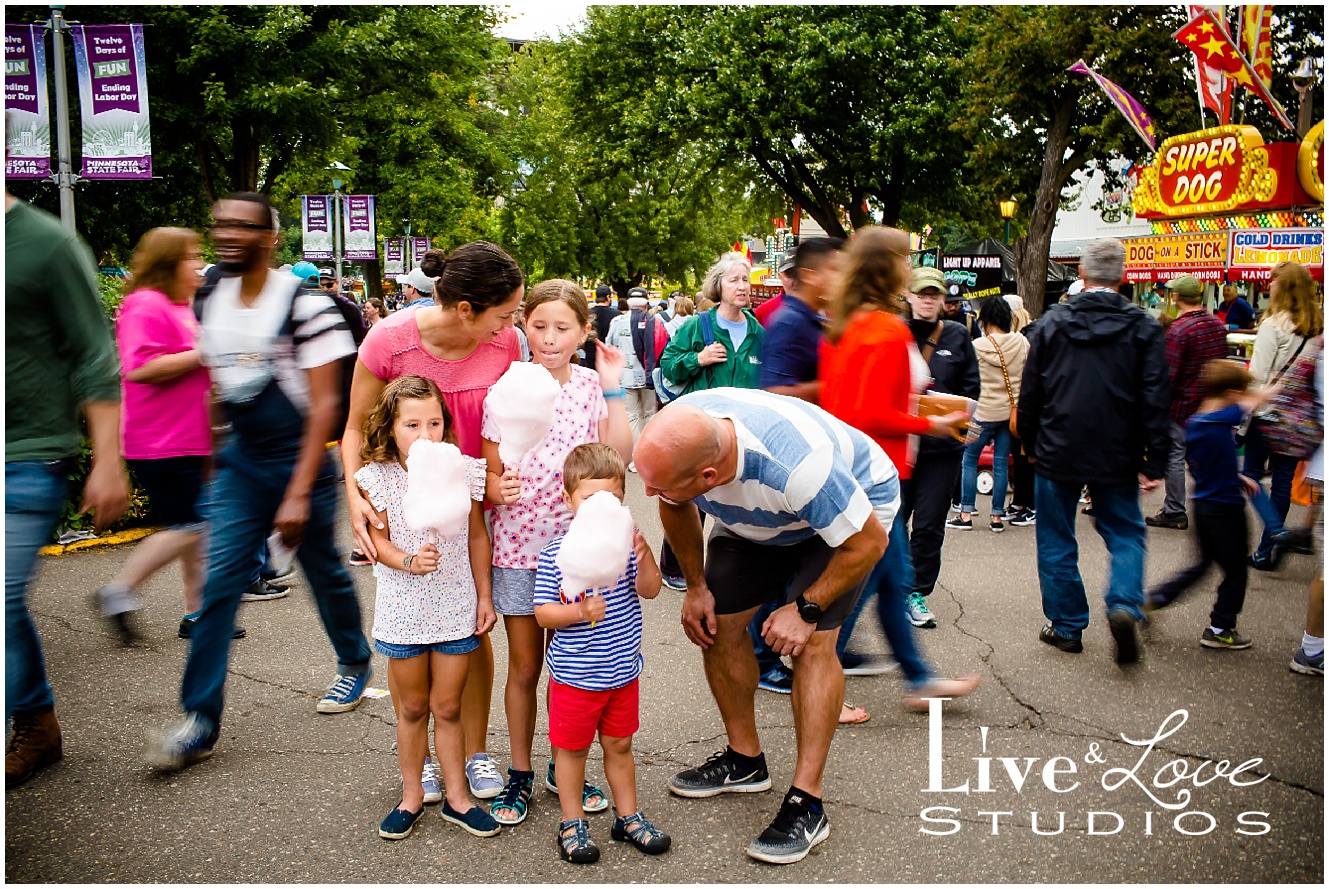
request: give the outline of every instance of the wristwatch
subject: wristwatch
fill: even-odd
[[[809,601],[800,593],[796,598],[795,603],[801,618],[806,622],[811,624],[815,624],[819,622],[823,615],[823,610],[821,606]]]
[[[408,554],[404,557],[402,570],[410,574],[410,567],[412,562],[415,557],[415,554]]]

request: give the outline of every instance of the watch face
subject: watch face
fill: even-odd
[[[799,600],[799,611],[800,615],[806,622],[815,623],[821,619],[823,612],[821,607],[805,600],[800,595]]]

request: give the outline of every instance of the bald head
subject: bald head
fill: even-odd
[[[721,475],[719,467],[724,455],[725,430],[722,423],[699,409],[689,405],[675,404],[657,413],[644,428],[635,446],[633,456],[638,472],[651,495],[662,493],[669,499],[679,501],[680,497],[674,495],[689,492],[700,485],[702,489],[683,498],[690,499],[717,486]]]

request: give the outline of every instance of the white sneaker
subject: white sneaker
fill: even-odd
[[[907,616],[913,626],[921,628],[933,628],[937,625],[935,616],[928,608],[924,596],[918,592],[914,592],[909,595],[907,602]]]
[[[635,461],[633,461],[628,464],[628,470],[633,473],[636,473],[637,471],[635,467]]]

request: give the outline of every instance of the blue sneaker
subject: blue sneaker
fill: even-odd
[[[381,823],[378,832],[380,837],[390,840],[401,840],[409,836],[415,824],[424,813],[423,805],[420,811],[412,813],[396,807]]]
[[[431,758],[426,757],[422,773],[422,784],[424,793],[423,802],[427,804],[433,804],[441,802],[443,798],[442,788],[438,777],[437,766],[433,763]]]
[[[364,692],[372,675],[372,668],[360,675],[338,674],[324,696],[317,704],[317,712],[326,714],[345,712],[355,709],[362,701]]]
[[[176,771],[212,756],[216,733],[209,720],[196,713],[189,713],[181,720],[168,728],[150,733],[146,759],[150,766],[163,771]]]
[[[758,688],[779,694],[791,694],[793,685],[793,673],[782,663],[759,676]]]
[[[465,812],[459,812],[454,809],[444,800],[440,814],[443,820],[457,825],[473,835],[479,837],[490,837],[498,835],[501,831],[501,825],[491,814],[478,806],[473,806]]]

